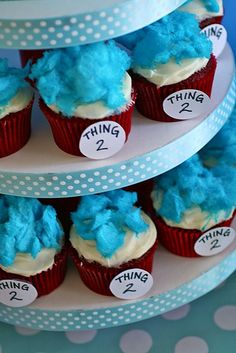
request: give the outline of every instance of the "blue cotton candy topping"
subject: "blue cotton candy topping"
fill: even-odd
[[[29,85],[28,84],[25,80],[26,75],[27,77],[28,71],[28,66],[23,69],[13,68],[9,68],[7,59],[4,59],[0,58],[0,107],[5,105],[9,103],[12,98],[14,98],[20,89],[25,87]]]
[[[155,190],[163,190],[163,198],[161,206],[157,213],[162,216],[177,223],[181,221],[183,213],[188,209],[195,206],[199,206],[203,211],[207,211],[213,214],[223,210],[230,212],[236,205],[236,169],[223,163],[211,169],[208,169],[202,165],[198,155],[195,155],[187,161],[170,171],[155,179]]]
[[[202,0],[205,6],[208,11],[217,12],[218,12],[220,8],[219,9],[219,5],[217,1],[218,0]]]
[[[217,134],[199,153],[203,161],[207,161],[210,157],[220,162],[224,162],[231,165],[236,165],[236,109],[234,109],[233,113],[223,127]]]
[[[201,33],[199,27],[198,23],[194,15],[188,13],[176,11],[165,17],[159,21],[145,28],[145,34],[141,40],[139,40],[133,50],[133,61],[132,66],[134,67],[139,66],[143,68],[154,68],[161,64],[165,64],[169,62],[170,59],[174,59],[179,64],[183,59],[196,58],[210,58],[212,50],[212,44],[205,34]]]
[[[96,102],[101,100],[110,108],[115,110],[126,104],[123,92],[123,81],[126,70],[130,68],[130,59],[126,52],[122,50],[116,45],[114,41],[110,41],[106,43],[103,42],[92,44],[61,49],[45,52],[43,57],[33,66],[30,78],[36,81],[36,85],[43,99],[47,105],[56,105],[63,114],[68,117],[72,116],[76,107],[83,104]]]
[[[63,234],[61,227],[60,227],[56,218],[56,212],[53,207],[42,205],[38,200],[34,199],[10,196],[1,196],[0,201],[0,264],[6,267],[13,264],[15,257],[18,252],[31,254],[34,259],[43,248],[54,248],[59,250],[62,244],[60,244]]]
[[[146,28],[144,28],[139,30],[138,30],[122,36],[115,39],[118,43],[122,44],[122,45],[130,50],[133,50],[138,42],[145,36],[145,32]]]
[[[219,12],[220,8],[218,3],[217,0],[201,0],[204,6],[208,11],[215,12]],[[190,0],[185,3],[188,3],[193,1],[195,0]]]
[[[75,226],[77,234],[85,240],[92,240],[96,241],[96,247],[102,256],[109,258],[124,244],[124,240],[127,230],[131,230],[137,236],[148,229],[148,225],[144,221],[141,215],[141,210],[133,205],[137,200],[137,194],[133,192],[127,192],[123,190],[116,190],[103,194],[86,196],[82,197],[77,210],[71,214],[72,220]]]

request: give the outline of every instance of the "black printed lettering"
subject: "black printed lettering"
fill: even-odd
[[[108,148],[106,147],[101,147],[104,145],[104,141],[105,140],[101,139],[97,141],[96,144],[97,145],[99,146],[97,148],[96,151],[108,150]]]
[[[214,239],[211,243],[212,247],[211,246],[210,250],[216,249],[221,247],[220,243],[219,245],[219,240],[218,239]]]
[[[192,110],[190,109],[186,109],[189,108],[190,104],[186,102],[187,103],[183,103],[181,106],[182,108],[179,112],[179,114],[183,112],[192,112]]]
[[[124,294],[128,292],[136,292],[136,290],[134,289],[130,289],[135,285],[132,283],[130,283],[126,285],[127,288],[123,291],[123,295]]]
[[[17,300],[18,301],[22,301],[23,299],[22,298],[18,298],[17,296],[17,292],[16,291],[12,291],[8,294],[13,295],[10,297],[10,301]]]

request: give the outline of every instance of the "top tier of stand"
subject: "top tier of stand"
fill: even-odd
[[[28,49],[44,49],[71,46],[81,44],[86,44],[116,37],[136,30],[146,26],[170,13],[187,1],[185,0],[102,0],[97,1],[91,0],[82,1],[66,0],[22,0],[18,1],[0,1],[0,47],[5,48]]]

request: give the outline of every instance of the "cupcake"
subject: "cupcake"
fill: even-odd
[[[189,0],[183,5],[178,10],[190,13],[191,13],[195,15],[200,25],[200,28],[204,28],[212,24],[221,24],[223,17],[224,13],[223,4],[222,0]]]
[[[171,122],[176,120],[168,115],[163,108],[163,101],[170,95],[180,90],[187,89],[193,89],[202,91],[210,97],[216,66],[216,60],[212,54],[212,44],[205,34],[201,33],[197,22],[194,16],[190,14],[176,11],[142,30],[139,36],[139,39],[132,51],[132,75],[133,83],[138,95],[137,97],[136,106],[139,112],[146,117],[153,120]]]
[[[54,139],[59,148],[68,153],[80,156],[82,155],[79,145],[80,139],[83,132],[87,127],[95,123],[106,121],[113,121],[121,125],[125,132],[127,140],[131,127],[131,117],[134,106],[134,95],[132,92],[131,79],[127,72],[130,65],[130,60],[126,52],[121,50],[113,41],[105,42],[45,52],[43,58],[39,59],[35,65],[33,65],[30,78],[36,81],[36,86],[41,96],[40,105],[42,111],[50,123]]]
[[[202,160],[205,166],[209,167],[213,167],[222,162],[232,166],[236,167],[236,137],[235,133],[236,129],[236,108],[231,115],[228,120],[222,128],[217,134],[199,153],[200,157]]]
[[[0,157],[4,157],[16,152],[22,148],[27,142],[30,136],[31,130],[31,113],[33,101],[33,91],[29,84],[25,81],[28,71],[27,66],[25,69],[11,68],[8,65],[7,59],[0,59],[0,128],[1,132],[0,137]]]
[[[36,289],[39,296],[45,295],[51,292],[59,286],[64,279],[66,267],[66,250],[64,247],[64,241],[63,232],[61,227],[57,220],[55,210],[50,206],[44,206],[38,200],[34,199],[9,196],[1,196],[0,201],[0,265],[0,280],[7,279],[16,279],[31,283]]]
[[[200,255],[195,251],[195,244],[200,237],[209,230],[218,227],[230,227],[235,210],[236,202],[236,172],[235,168],[222,164],[210,169],[203,166],[197,154],[184,163],[163,175],[155,179],[155,185],[151,197],[154,211],[153,218],[156,224],[160,241],[168,250],[177,255],[189,257],[196,257]]]
[[[110,283],[115,276],[125,270],[135,268],[139,268],[147,271],[151,274],[154,253],[157,245],[155,225],[147,215],[134,205],[137,199],[136,193],[129,192],[122,190],[118,190],[102,194],[82,197],[77,210],[72,215],[73,224],[70,234],[70,240],[72,248],[72,256],[82,280],[88,288],[99,294],[108,295],[112,295],[109,287]]]

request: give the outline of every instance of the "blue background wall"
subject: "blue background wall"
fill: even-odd
[[[224,20],[224,24],[227,29],[228,33],[228,40],[234,50],[235,56],[236,54],[236,0],[224,0],[225,15]]]

